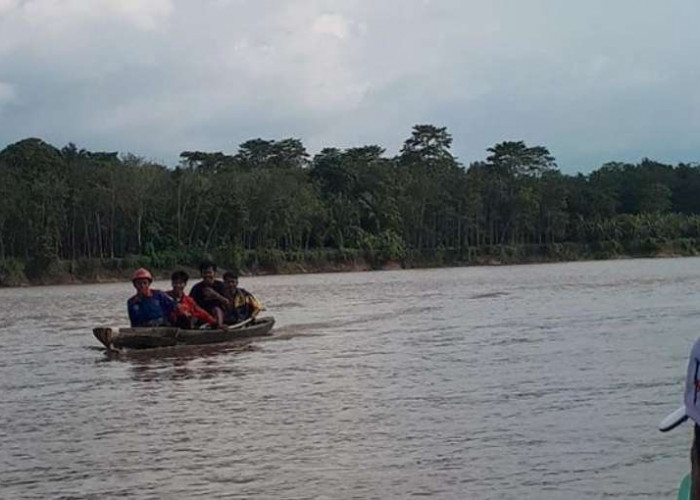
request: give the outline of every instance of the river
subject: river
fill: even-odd
[[[656,430],[659,420],[680,404],[688,350],[700,331],[700,258],[686,258],[242,278],[241,285],[261,298],[277,321],[277,337],[255,342],[248,351],[232,345],[167,349],[108,357],[90,333],[94,325],[126,326],[125,300],[132,292],[129,283],[0,289],[0,499],[206,498],[255,499],[506,499],[671,498],[688,465],[689,424],[665,435]]]

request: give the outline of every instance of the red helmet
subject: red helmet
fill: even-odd
[[[134,281],[138,279],[148,279],[151,283],[153,280],[153,278],[149,270],[148,270],[144,268],[139,268],[133,273],[132,277],[132,281]]]

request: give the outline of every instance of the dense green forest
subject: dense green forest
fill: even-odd
[[[452,137],[445,128],[417,124],[397,155],[390,157],[376,144],[348,149],[326,148],[311,158],[300,139],[250,140],[239,145],[236,153],[182,151],[179,164],[170,168],[131,154],[86,151],[71,144],[59,149],[36,138],[21,140],[0,151],[0,284],[59,281],[69,276],[83,281],[122,275],[140,264],[165,271],[181,265],[195,266],[202,257],[212,256],[224,267],[254,272],[333,269],[363,263],[376,268],[391,262],[414,266],[606,258],[621,255],[695,254],[700,248],[700,167],[695,164],[668,165],[645,159],[637,164],[610,162],[587,175],[563,175],[546,146],[528,146],[523,141],[498,143],[486,151],[484,159],[464,166],[451,153]]]

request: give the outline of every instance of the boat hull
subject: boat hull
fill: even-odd
[[[274,325],[274,317],[262,317],[253,322],[240,326],[235,325],[227,329],[203,330],[188,330],[171,327],[125,328],[120,329],[104,328],[93,328],[93,335],[108,349],[144,349],[182,345],[201,345],[228,342],[255,337],[269,336]]]

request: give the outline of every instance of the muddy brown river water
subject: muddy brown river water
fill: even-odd
[[[700,259],[689,258],[448,269],[242,278],[241,285],[259,295],[277,321],[277,338],[257,341],[248,349],[227,345],[169,349],[108,358],[92,335],[93,325],[125,326],[129,284],[0,289],[0,499],[206,498],[255,499],[507,499],[672,498],[680,477],[688,469],[689,425],[664,435],[655,430],[660,419],[679,405],[688,350],[700,331]]]

